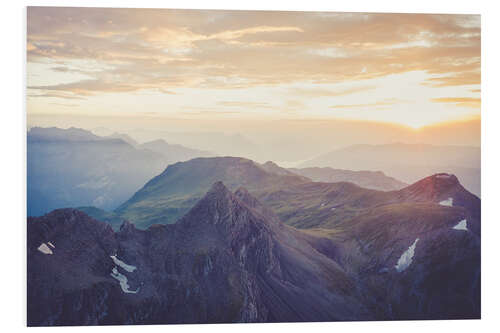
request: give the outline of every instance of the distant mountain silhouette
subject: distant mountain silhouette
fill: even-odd
[[[175,156],[178,161],[185,161],[194,158],[202,156],[208,157],[213,155],[212,153],[195,149],[188,148],[181,145],[175,144],[168,144],[165,140],[161,139],[150,141],[139,145],[138,147],[142,149],[146,149],[167,156]]]
[[[132,146],[136,147],[139,143],[134,139],[128,135],[123,133],[114,132],[114,133],[110,135],[105,137],[106,138],[111,138],[120,139],[124,141]]]
[[[287,169],[292,172],[309,178],[314,181],[321,182],[328,182],[332,183],[337,182],[351,182],[361,187],[372,189],[387,191],[400,189],[408,185],[408,184],[386,175],[380,171],[355,171],[340,169],[335,169],[328,167],[318,168],[320,167],[312,167],[310,168],[293,168]]]
[[[336,150],[305,162],[299,166],[300,168],[313,167],[327,167],[345,169],[356,171],[361,170],[381,171],[406,183],[412,183],[431,174],[446,172],[455,174],[469,191],[480,196],[480,173],[481,153],[479,147],[457,146],[443,146],[424,144],[412,144],[396,143],[394,144],[372,145],[365,144],[355,145]]]
[[[37,142],[86,142],[102,140],[102,138],[96,135],[89,131],[77,128],[72,127],[67,129],[63,129],[55,127],[46,128],[38,127],[32,127],[28,132],[27,139],[28,143]]]
[[[187,155],[196,157],[196,151],[180,146],[175,146],[176,150],[161,154],[147,149],[137,148],[132,146],[120,138],[99,137],[86,130],[75,128],[63,129],[34,127],[28,132],[27,141],[27,177],[28,215],[34,216],[43,214],[56,208],[87,206],[94,206],[105,209],[113,209],[128,198],[148,180],[162,171],[167,165],[184,159]]]

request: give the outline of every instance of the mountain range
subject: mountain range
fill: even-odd
[[[271,161],[262,164],[242,157],[213,157],[208,153],[158,140],[141,144],[119,133],[102,137],[81,129],[32,128],[28,135],[28,211],[42,216],[28,218],[27,286],[28,326],[155,324],[181,323],[280,322],[445,319],[475,319],[481,316],[480,269],[481,199],[466,189],[456,175],[442,171],[421,178],[409,185],[379,171],[356,171],[330,168],[283,168]],[[475,160],[457,151],[455,160]],[[420,154],[418,149],[406,156],[410,162]],[[361,146],[359,157],[361,161],[369,156]],[[389,147],[380,157],[390,157],[394,147]],[[98,202],[97,198],[113,198],[108,202]]]
[[[327,182],[331,183],[340,182],[350,182],[364,188],[386,191],[395,190],[408,186],[408,184],[386,175],[381,171],[356,171],[340,169],[336,169],[328,167],[311,167],[309,168],[288,168],[292,172],[307,177],[312,180],[318,182]]]
[[[33,127],[27,134],[27,186],[28,216],[41,215],[56,208],[68,207],[93,206],[109,210],[115,208],[129,197],[148,180],[162,171],[168,164],[200,156],[211,156],[208,153],[176,145],[172,146],[164,142],[151,142],[134,146],[124,140],[126,136],[116,133],[110,136],[102,137],[85,130],[76,128],[62,129]]]
[[[169,165],[163,172],[149,181],[128,200],[118,207],[115,211],[118,215],[132,222],[139,228],[146,228],[152,224],[166,224],[173,223],[191,209],[215,181],[223,181],[228,188],[234,190],[241,186],[245,187],[250,191],[261,190],[265,188],[271,188],[276,189],[310,181],[308,178],[294,174],[285,170],[285,174],[281,174],[269,172],[259,164],[251,160],[237,157],[216,157],[212,158],[198,158]]]
[[[479,147],[442,145],[393,143],[389,144],[374,145],[364,144],[354,145],[332,151],[302,163],[299,168],[320,167],[327,167],[351,170],[355,171],[360,170],[381,171],[406,183],[412,183],[429,175],[442,172],[452,173],[458,177],[466,189],[479,196],[481,183],[480,179],[481,152]]]
[[[455,206],[465,202],[473,205],[474,218],[479,220],[480,200],[465,189],[454,175],[440,174],[426,178],[410,186],[391,191],[381,191],[363,188],[349,182],[326,183],[313,181],[269,162],[262,165],[247,159],[234,157],[217,157],[213,158],[199,158],[170,165],[160,174],[147,183],[128,200],[114,211],[117,215],[134,223],[136,227],[145,229],[153,224],[167,224],[174,223],[192,208],[215,181],[222,181],[232,191],[242,186],[272,209],[284,223],[300,228],[331,226],[364,214],[371,214],[372,209],[390,205],[403,205],[409,200],[415,200],[424,203],[436,203],[450,198],[455,201]],[[444,186],[438,197],[428,197],[413,189],[428,183],[429,188]]]
[[[144,230],[137,229],[132,223],[124,222],[116,233],[106,222],[101,222],[76,209],[60,209],[43,216],[28,219],[28,326],[196,323],[430,319],[480,318],[480,218],[477,206],[479,199],[466,191],[453,175],[439,174],[422,180],[400,191],[392,192],[368,191],[385,197],[381,199],[360,197],[353,201],[386,202],[370,206],[371,214],[359,215],[333,226],[300,230],[282,223],[265,200],[260,200],[243,187],[239,187],[233,192],[220,181],[214,182],[196,203],[174,224],[163,225],[155,224]],[[296,183],[299,188],[321,183]]]

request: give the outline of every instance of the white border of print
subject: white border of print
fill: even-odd
[[[285,330],[292,333],[307,330],[313,332],[341,331],[346,332],[421,332],[449,330],[454,332],[491,331],[500,326],[498,319],[500,313],[498,304],[500,285],[497,280],[500,275],[498,263],[500,224],[495,203],[500,187],[498,174],[500,169],[497,144],[500,140],[500,132],[497,128],[500,123],[498,95],[499,79],[498,61],[500,57],[496,34],[500,29],[499,5],[493,1],[420,0],[416,1],[365,0],[333,1],[310,0],[304,1],[282,1],[256,0],[241,2],[216,0],[206,1],[176,0],[172,1],[102,0],[69,0],[63,1],[14,1],[2,3],[2,68],[2,141],[1,193],[2,263],[1,281],[2,297],[0,313],[2,327],[9,331],[25,328],[26,318],[25,228],[26,210],[26,165],[25,68],[26,6],[69,6],[179,8],[286,10],[373,12],[462,13],[482,14],[482,72],[482,215],[482,300],[482,320],[452,321],[374,322],[283,324],[208,325],[92,327],[71,328],[72,330],[118,332],[137,330],[153,331],[186,332],[200,331],[209,332],[244,332]],[[41,328],[36,331],[45,331],[54,328]]]

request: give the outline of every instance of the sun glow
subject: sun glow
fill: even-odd
[[[83,116],[157,117],[183,119],[298,120],[353,120],[397,124],[415,129],[436,124],[480,117],[480,21],[474,16],[455,16],[444,19],[438,15],[382,14],[346,14],[332,15],[274,12],[271,19],[267,12],[197,11],[143,10],[139,18],[136,12],[105,10],[107,20],[94,22],[89,26],[74,23],[93,17],[95,9],[70,9],[30,7],[28,11],[28,115],[53,114]],[[70,22],[63,17],[73,17]]]

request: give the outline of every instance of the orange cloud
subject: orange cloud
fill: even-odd
[[[480,108],[481,106],[481,99],[479,98],[470,98],[454,97],[450,97],[448,98],[435,98],[431,99],[432,102],[441,103],[446,103],[453,104],[460,107],[476,108]]]
[[[330,90],[319,88],[314,89],[296,88],[290,89],[290,94],[300,96],[313,98],[318,97],[333,97],[344,96],[360,92],[371,90],[377,88],[371,84],[370,86],[365,86],[355,87],[337,90]]]
[[[218,105],[228,107],[238,107],[257,108],[269,108],[271,107],[269,103],[261,102],[241,101],[221,101],[216,104]]]
[[[396,99],[386,99],[386,100],[374,103],[358,104],[337,105],[330,106],[330,108],[337,109],[341,109],[360,108],[375,107],[388,106],[404,102]]]
[[[90,71],[85,68],[73,69],[93,78],[76,83],[31,87],[43,92],[66,91],[82,96],[110,92],[127,92],[144,89],[169,89],[181,87],[228,89],[308,81],[315,83],[335,83],[374,78],[411,71],[425,71],[434,75],[427,84],[437,86],[447,86],[480,84],[480,55],[481,29],[478,15],[381,14],[343,13],[285,12],[143,9],[29,7],[27,25],[27,62],[57,62],[64,67],[68,62],[92,60],[110,68],[104,71]],[[303,96],[337,96],[357,92],[353,91],[327,92],[296,91]]]

